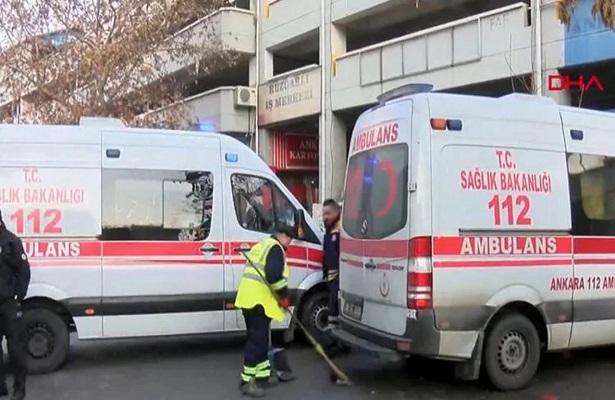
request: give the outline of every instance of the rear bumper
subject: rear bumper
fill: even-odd
[[[406,332],[402,336],[393,335],[364,326],[340,315],[339,328],[331,333],[339,340],[347,345],[388,360],[396,360],[411,355],[430,357],[437,357],[440,351],[441,333],[436,329],[433,311],[417,311],[416,319],[406,318]]]

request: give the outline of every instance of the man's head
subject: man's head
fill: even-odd
[[[285,250],[289,246],[293,238],[294,234],[294,230],[292,227],[288,226],[280,226],[276,229],[275,236],[276,238],[284,248]]]
[[[323,216],[322,214],[324,224],[328,228],[332,227],[339,221],[340,217],[341,208],[337,202],[333,199],[328,199],[323,202]]]

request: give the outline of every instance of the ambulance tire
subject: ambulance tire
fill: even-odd
[[[28,372],[33,375],[50,373],[60,368],[68,359],[70,343],[70,339],[69,330],[65,320],[55,312],[44,308],[36,308],[24,311],[23,317],[23,326],[26,333],[26,348],[27,354]]]
[[[301,307],[300,320],[303,325],[308,331],[311,336],[323,346],[326,347],[332,343],[331,337],[323,329],[327,325],[328,294],[324,291],[318,291],[311,294],[306,298]],[[305,341],[309,344],[309,340],[305,337]]]
[[[516,313],[509,313],[501,316],[494,322],[488,333],[485,344],[483,355],[483,366],[486,377],[494,388],[501,391],[512,391],[522,389],[530,384],[535,375],[540,361],[541,353],[540,339],[536,328],[532,322],[522,314]]]

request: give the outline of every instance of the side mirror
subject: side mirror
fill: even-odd
[[[294,211],[294,222],[295,236],[298,238],[303,238],[304,236],[304,229],[303,229],[305,222],[305,217],[303,209],[299,209]]]

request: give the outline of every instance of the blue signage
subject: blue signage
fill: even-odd
[[[571,17],[571,23],[569,29],[565,31],[565,66],[571,66],[596,62],[615,58],[615,32],[605,27],[599,17],[595,18],[592,15],[591,10],[594,0],[579,0],[576,8]]]

